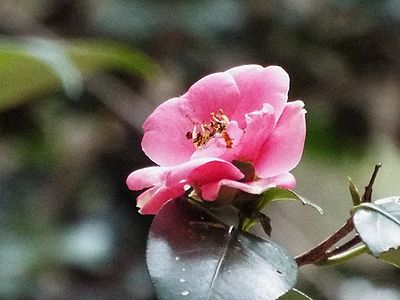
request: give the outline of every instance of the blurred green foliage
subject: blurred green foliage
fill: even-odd
[[[9,108],[28,100],[49,94],[57,90],[61,85],[70,96],[76,96],[81,91],[83,78],[100,71],[109,70],[117,70],[129,72],[148,78],[155,72],[156,67],[147,56],[139,52],[114,42],[98,40],[77,40],[57,42],[53,40],[35,39],[31,38],[20,41],[0,41],[0,81],[2,85],[0,92],[0,111]]]

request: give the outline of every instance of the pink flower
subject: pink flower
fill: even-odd
[[[148,189],[138,197],[138,205],[142,214],[154,214],[168,201],[183,195],[188,186],[193,187],[204,200],[216,200],[221,186],[226,186],[254,194],[259,194],[271,187],[294,188],[295,178],[289,172],[299,163],[303,150],[305,135],[305,113],[303,101],[286,102],[289,88],[289,76],[283,69],[277,66],[262,67],[257,65],[244,65],[219,73],[208,75],[196,83],[182,96],[168,100],[159,106],[145,121],[142,147],[147,156],[160,166],[141,169],[130,174],[127,180],[128,187],[133,190]],[[254,167],[254,176],[245,175],[238,167],[237,161],[249,163]]]

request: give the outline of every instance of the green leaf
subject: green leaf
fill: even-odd
[[[392,248],[396,248],[400,246],[400,197],[391,197],[379,200],[378,200],[373,203],[363,203],[360,205],[353,208],[353,219],[355,228],[362,240],[368,247],[371,252],[374,256],[378,256],[382,253],[387,251]]]
[[[122,44],[105,40],[72,40],[64,45],[67,52],[78,68],[83,74],[90,74],[105,69],[110,70],[118,70],[127,72],[138,75],[147,79],[150,79],[153,74],[157,71],[157,67],[150,59],[150,58],[141,52],[127,47]]]
[[[286,250],[271,241],[240,231],[222,224],[210,216],[208,212],[194,204],[190,204],[186,199],[177,199],[166,204],[154,218],[150,231],[147,248],[147,261],[149,272],[153,282],[159,299],[177,299],[184,296],[189,299],[275,299],[282,295],[295,285],[298,269],[296,263]]]
[[[349,185],[348,183],[349,191],[350,193],[352,198],[353,204],[353,206],[356,206],[360,204],[361,202],[361,197],[357,187],[354,183],[350,177],[348,177]]]
[[[390,249],[389,251],[382,253],[379,257],[379,259],[384,261],[397,267],[400,268],[400,248],[396,248],[398,249]]]
[[[17,105],[23,102],[46,92],[53,92],[60,84],[58,78],[47,64],[16,49],[8,49],[1,45],[0,50],[0,80],[1,84],[0,95],[0,111]]]
[[[312,298],[311,298],[302,292],[294,288],[287,293],[280,297],[279,296],[279,300],[312,300]]]
[[[308,205],[312,207],[316,210],[317,210],[322,216],[323,212],[322,208],[308,200],[303,197],[299,196],[298,194],[291,190],[276,187],[266,190],[261,196],[259,202],[257,206],[257,210],[260,211],[264,209],[268,204],[274,201],[291,200],[297,201],[301,201],[304,205]]]
[[[108,41],[92,40],[75,40],[59,42],[48,40],[34,39],[17,40],[0,40],[0,80],[1,84],[0,95],[0,110],[4,110],[36,97],[52,93],[62,87],[72,97],[77,95],[82,87],[82,78],[103,70],[118,70],[128,72],[147,78],[157,69],[149,58],[137,51],[125,47],[120,44]]]

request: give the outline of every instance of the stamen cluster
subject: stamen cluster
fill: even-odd
[[[227,148],[232,148],[232,140],[229,136],[226,130],[230,122],[228,117],[224,114],[221,108],[218,113],[211,112],[211,119],[210,123],[202,124],[195,124],[192,131],[188,131],[186,135],[187,139],[191,140],[193,144],[194,144],[196,148],[200,148],[205,145],[208,141],[216,135],[219,134],[224,138]]]

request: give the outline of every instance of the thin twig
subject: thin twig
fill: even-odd
[[[365,191],[362,197],[362,202],[365,203],[370,203],[372,199],[372,188],[376,178],[377,174],[379,170],[382,165],[383,164],[379,163],[375,165],[375,168],[370,180],[369,184],[365,187]]]
[[[354,225],[352,217],[350,217],[343,226],[330,236],[318,245],[305,253],[298,256],[295,259],[298,266],[303,266],[303,265],[316,263],[327,259],[332,256],[340,254],[344,252],[360,242],[359,237],[357,236],[348,242],[330,252],[327,251],[339,241],[350,233],[354,229]],[[379,162],[375,167],[372,175],[368,185],[365,187],[365,191],[362,197],[362,202],[371,202],[372,194],[372,187],[374,183],[381,164]]]
[[[326,252],[325,256],[321,259],[325,259],[332,256],[337,255],[350,249],[361,242],[362,241],[358,234],[356,236],[347,242],[342,245],[335,248],[334,250]]]
[[[340,228],[334,233],[318,245],[312,249],[305,253],[296,257],[295,260],[299,267],[301,266],[314,263],[322,259],[327,251],[333,246],[340,240],[349,234],[354,228],[354,226],[352,218],[349,218],[344,225]]]

